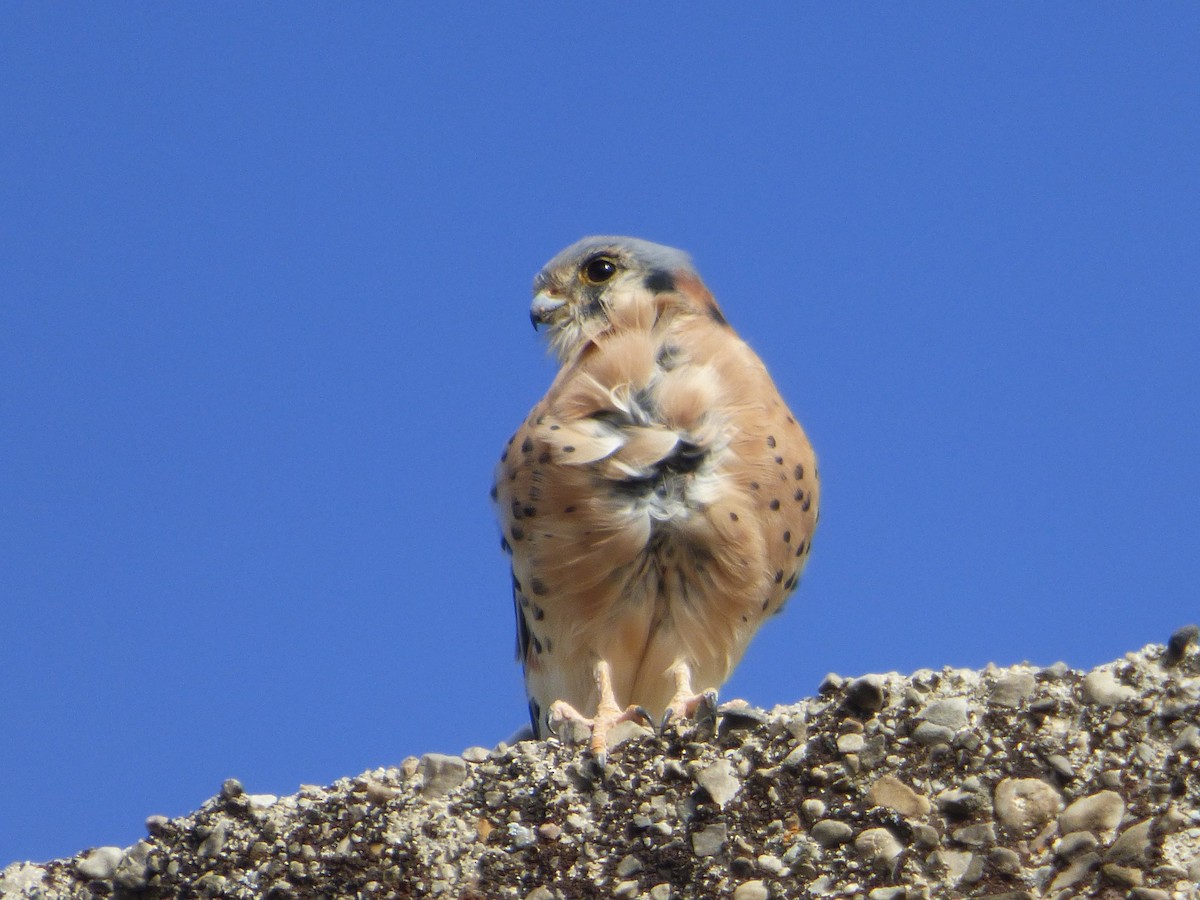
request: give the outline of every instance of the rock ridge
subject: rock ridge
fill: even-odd
[[[147,837],[130,848],[102,847],[45,864],[15,863],[0,872],[0,896],[36,898],[301,897],[504,898],[523,900],[835,897],[893,900],[939,897],[1041,898],[1068,897],[1200,898],[1200,658],[1189,626],[1163,645],[1152,645],[1085,673],[1060,664],[825,678],[816,697],[768,711],[727,704],[717,722],[692,724],[655,735],[631,727],[602,770],[580,747],[553,741],[469,748],[457,756],[431,754],[284,797],[248,793],[233,779],[197,811],[177,819],[150,817]]]

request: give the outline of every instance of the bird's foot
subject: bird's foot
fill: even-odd
[[[660,730],[665,730],[671,723],[688,719],[693,720],[699,729],[708,731],[714,728],[717,714],[717,692],[711,689],[698,693],[687,691],[677,692],[672,698],[662,719]]]
[[[614,727],[625,722],[633,722],[639,724],[652,726],[653,721],[648,712],[641,706],[632,705],[622,710],[614,705],[602,705],[594,717],[585,716],[567,702],[559,700],[551,704],[548,714],[548,723],[551,732],[558,735],[565,726],[572,723],[580,725],[590,733],[589,747],[599,763],[603,766],[609,745],[609,736]]]

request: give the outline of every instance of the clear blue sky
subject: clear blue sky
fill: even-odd
[[[253,792],[287,793],[421,753],[495,744],[525,720],[506,569],[487,496],[493,464],[507,437],[554,372],[527,318],[530,278],[553,253],[587,233],[628,233],[688,249],[736,328],[764,358],[819,450],[824,485],[822,521],[807,577],[784,615],[764,628],[726,692],[768,706],[811,694],[824,674],[1020,662],[1098,665],[1200,617],[1200,297],[1200,8],[1191,3],[856,6],[661,4],[569,10],[560,5],[90,4],[4,3],[0,21],[0,864],[138,840],[147,814],[184,814],[236,776]]]

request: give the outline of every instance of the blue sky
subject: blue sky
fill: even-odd
[[[236,776],[253,792],[288,793],[420,753],[494,744],[524,721],[507,574],[487,494],[499,449],[554,374],[527,317],[530,278],[553,253],[587,233],[628,233],[688,249],[734,325],[764,359],[819,450],[824,487],[822,519],[807,577],[786,612],[763,629],[725,693],[767,706],[810,695],[824,674],[1015,663],[1098,665],[1199,617],[1200,165],[1200,12],[1194,4],[952,4],[854,6],[671,4],[569,11],[560,5],[8,4],[0,8],[0,717],[0,864],[138,840],[147,814],[182,815]]]

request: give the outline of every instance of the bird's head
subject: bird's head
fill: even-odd
[[[559,253],[536,276],[533,287],[534,297],[530,312],[535,329],[545,325],[552,350],[564,361],[597,335],[623,324],[638,324],[650,328],[657,314],[655,299],[663,295],[699,291],[712,303],[687,254],[680,250],[636,238],[615,236],[594,236],[582,239]]]

